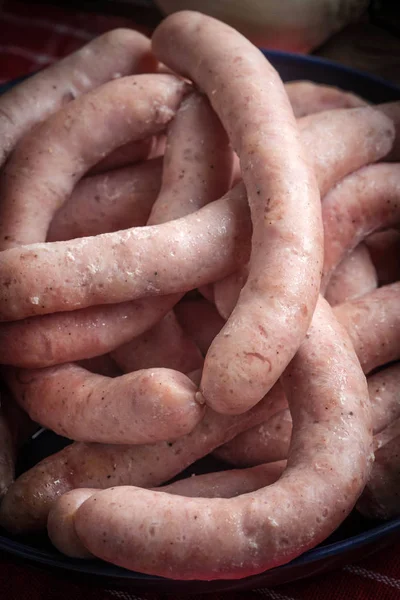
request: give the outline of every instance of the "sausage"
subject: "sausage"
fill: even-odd
[[[361,98],[354,94],[333,86],[322,85],[309,81],[298,80],[285,83],[285,89],[291,104],[294,114],[297,118],[324,111],[336,109],[354,108],[368,104]]]
[[[248,493],[275,482],[281,474],[286,464],[286,460],[281,462],[262,465],[244,470],[232,470],[199,475],[186,478],[156,489],[171,494],[189,497],[224,498],[234,497],[241,494]],[[81,558],[92,558],[93,556],[83,545],[76,534],[74,526],[74,520],[75,514],[81,504],[97,491],[93,487],[73,490],[63,495],[55,502],[50,511],[47,522],[47,529],[49,537],[56,548],[69,556]]]
[[[83,502],[97,491],[93,488],[84,488],[80,489],[75,489],[62,495],[54,504],[48,515],[47,525],[47,529],[49,537],[54,546],[68,556],[84,559],[92,558],[93,556],[83,545],[76,534],[73,521],[76,511]]]
[[[112,79],[126,75],[154,70],[156,63],[151,53],[150,40],[138,32],[121,28],[105,33],[87,44],[76,52],[29,78],[2,95],[0,102],[0,128],[1,134],[0,157],[0,166],[2,165],[19,140],[37,123],[44,119],[78,96],[87,92]]]
[[[400,222],[400,164],[382,164],[365,167],[348,176],[338,184],[325,196],[322,206],[325,239],[324,248],[324,261],[322,286],[325,291],[333,272],[342,259],[368,235],[374,231],[395,226]]]
[[[77,365],[66,364],[44,369],[29,370],[3,369],[4,376],[17,401],[33,420],[63,436],[77,441],[119,444],[145,444],[174,439],[190,432],[200,422],[205,410],[195,400],[196,386],[184,375],[170,369],[145,369],[114,378],[94,374]]]
[[[76,442],[57,453],[48,457],[20,476],[9,489],[0,507],[0,526],[14,533],[32,532],[45,528],[48,513],[53,503],[58,497],[75,488],[104,488],[116,485],[136,485],[149,487],[161,485],[210,452],[242,431],[267,419],[269,415],[274,413],[286,402],[281,387],[278,383],[264,399],[244,415],[238,416],[224,416],[207,409],[204,418],[192,432],[172,442],[161,442],[154,444],[134,446],[91,444]]]
[[[203,361],[201,353],[194,340],[185,333],[178,322],[173,311],[169,311],[163,319],[149,330],[113,351],[111,355],[118,366],[126,373],[142,369],[162,367],[179,371],[183,373],[188,373],[202,367]]]
[[[145,225],[159,190],[161,181],[162,161],[157,158],[128,167],[105,173],[84,178],[77,185],[73,191],[71,196],[55,215],[50,225],[47,241],[61,241],[115,231],[129,227]]]
[[[376,289],[378,284],[377,277],[377,273],[366,245],[362,242],[349,254],[343,259],[334,272],[327,287],[325,297],[332,306],[360,297]]]
[[[284,459],[288,456],[292,430],[292,422],[289,409],[285,408],[273,415],[265,422],[242,433],[213,452],[214,456],[237,467],[247,467]],[[400,363],[396,363],[368,377],[368,388],[371,405],[374,441],[376,447],[379,432],[387,428],[392,422],[400,417]]]
[[[292,432],[292,420],[289,409],[286,408],[273,415],[265,422],[244,432],[229,442],[214,451],[213,455],[219,459],[238,467],[247,467],[287,459]]]
[[[289,561],[327,537],[351,510],[363,489],[370,471],[372,453],[371,421],[366,381],[346,333],[334,318],[329,306],[321,299],[318,303],[309,334],[281,379],[296,423],[287,469],[276,483],[250,494],[228,499],[187,498],[133,487],[119,487],[97,492],[78,508],[74,521],[76,533],[86,548],[95,556],[127,568],[177,579],[236,579],[258,573]],[[321,357],[330,356],[329,368]],[[321,403],[321,389],[326,395]]]
[[[150,137],[150,138],[128,142],[117,148],[103,158],[87,171],[87,175],[91,176],[104,173],[113,170],[129,166],[133,164],[146,159],[152,157],[153,153],[157,146],[157,141],[154,136]]]
[[[204,299],[199,298],[194,300],[185,300],[177,304],[174,309],[177,318],[184,330],[195,342],[204,356],[207,353],[212,341],[222,328],[225,321],[221,318],[213,304]]]
[[[215,410],[227,413],[241,413],[260,400],[276,381],[298,348],[308,328],[317,299],[323,247],[318,188],[311,169],[306,161],[292,110],[280,78],[259,50],[232,28],[208,16],[187,11],[171,15],[160,24],[152,37],[152,46],[156,56],[176,72],[193,80],[207,95],[213,108],[219,117],[240,160],[253,222],[252,248],[249,277],[234,311],[222,330],[214,340],[206,356],[200,390],[207,404]],[[283,256],[290,252],[291,260],[285,264],[285,277],[282,268]],[[299,211],[299,197],[303,202]]]
[[[400,359],[400,337],[398,333],[400,329],[400,281],[377,289],[361,298],[336,306],[334,312],[336,317],[346,329],[352,341],[355,350],[365,373],[369,373],[375,368]]]
[[[347,175],[370,163],[375,162],[387,155],[393,145],[394,133],[393,123],[378,110],[372,106],[354,109],[328,111],[312,115],[298,120],[302,141],[314,168],[322,197],[337,183]],[[242,268],[241,272],[235,273],[214,285],[215,303],[219,312],[226,320],[233,310],[248,274],[247,269]],[[363,144],[359,145],[362,138]]]
[[[400,419],[395,419],[397,420],[392,421],[389,425],[377,434],[374,438],[374,451],[378,450],[389,443],[392,440],[400,435]]]
[[[400,504],[399,500],[400,488],[400,471],[399,467],[400,445],[400,434],[375,452],[375,461],[373,466],[371,475],[360,499],[357,504],[357,508],[360,513],[369,518],[387,520],[400,516]]]
[[[369,236],[365,239],[365,243],[370,253],[374,265],[377,272],[378,280],[380,285],[386,285],[400,280],[400,232],[393,229],[389,229],[384,231],[375,233]]]
[[[251,225],[246,208],[246,196],[243,184],[239,184],[219,200],[186,217],[155,226],[133,228],[122,231],[62,242],[42,243],[7,250],[0,253],[0,281],[2,292],[0,299],[0,320],[16,320],[35,315],[74,310],[88,306],[122,302],[145,296],[162,295],[186,291],[225,276],[248,258]],[[203,234],[207,227],[207,237]]]
[[[168,129],[161,189],[156,201],[153,206],[148,223],[150,225],[158,224],[185,216],[200,209],[206,204],[221,197],[230,187],[233,162],[233,155],[227,135],[218,118],[210,106],[208,99],[194,91],[184,99]]]
[[[2,203],[0,207],[0,249],[5,249],[36,242],[45,241],[50,223],[55,213],[68,198],[78,180],[105,155],[128,141],[139,140],[161,131],[173,117],[183,96],[188,90],[187,84],[171,75],[143,75],[124,77],[104,84],[78,98],[57,112],[26,135],[14,151],[3,172],[1,183]]]
[[[151,298],[118,304],[92,307],[70,312],[51,314],[8,323],[0,323],[0,351],[3,364],[26,368],[37,368],[90,358],[110,352],[153,326],[175,305],[176,297],[172,295]]]

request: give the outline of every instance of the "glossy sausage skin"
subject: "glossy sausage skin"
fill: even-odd
[[[63,436],[76,441],[122,444],[144,444],[173,439],[189,433],[203,417],[204,409],[195,400],[196,386],[183,374],[170,369],[144,369],[114,378],[91,373],[82,367],[70,363],[45,369],[31,370],[3,369],[3,374],[17,401],[33,420]]]
[[[371,467],[371,421],[366,381],[348,338],[333,316],[329,306],[320,299],[309,334],[284,375],[283,383],[293,414],[295,428],[287,469],[276,483],[252,493],[229,499],[188,498],[131,487],[120,487],[98,492],[80,506],[75,517],[75,530],[85,547],[96,556],[127,568],[177,579],[228,579],[244,577],[287,562],[328,536],[350,511],[364,488]],[[326,356],[330,357],[330,369],[326,369]],[[321,390],[325,399],[321,403]]]
[[[148,296],[157,296],[186,291],[227,275],[248,258],[251,227],[243,184],[239,184],[223,197],[188,216],[159,225],[136,228],[63,242],[41,243],[10,249],[0,253],[0,283],[2,290],[0,297],[0,320],[18,320],[26,317],[63,311],[70,311],[101,304],[113,304]]]
[[[32,243],[45,241],[50,223],[56,212],[64,203],[81,177],[104,156],[124,143],[145,138],[164,129],[175,113],[188,87],[184,82],[170,75],[143,75],[129,76],[106,83],[80,97],[57,112],[26,135],[14,151],[1,176],[2,203],[0,207],[0,246],[2,250]]]
[[[180,12],[165,19],[153,34],[152,42],[155,55],[176,72],[189,77],[205,92],[228,134],[234,150],[239,156],[252,217],[253,229],[249,277],[230,319],[213,342],[206,356],[200,388],[207,404],[221,413],[242,413],[260,400],[276,381],[293,356],[307,331],[318,296],[323,245],[319,194],[314,175],[305,157],[295,119],[280,78],[259,50],[232,28],[200,13]],[[284,260],[289,252],[291,261]]]
[[[281,475],[286,465],[286,460],[281,462],[266,464],[243,470],[233,470],[210,473],[189,477],[159,488],[153,488],[171,494],[189,497],[222,498],[228,498],[251,492],[275,482]],[[66,493],[55,502],[50,511],[47,522],[47,529],[50,539],[57,549],[69,556],[80,558],[89,558],[94,557],[84,546],[75,532],[74,521],[76,512],[83,502],[97,491],[92,488],[81,488]]]
[[[93,40],[74,53],[20,83],[2,96],[0,100],[0,129],[1,133],[0,152],[0,166],[2,165],[20,138],[24,135],[37,123],[43,120],[75,98],[108,81],[126,75],[154,70],[156,62],[151,53],[150,40],[138,32],[127,29],[115,29]]]
[[[19,477],[10,488],[0,507],[0,525],[15,533],[36,531],[45,528],[48,513],[56,498],[73,489],[91,487],[102,489],[116,485],[137,485],[147,487],[157,486],[171,479],[190,465],[242,431],[265,420],[285,404],[285,399],[280,385],[276,385],[264,399],[244,415],[238,416],[224,416],[207,409],[204,418],[191,433],[172,442],[161,442],[149,445],[131,446],[100,444],[74,443],[61,451],[45,459]]]
[[[91,358],[110,352],[155,325],[176,303],[176,295],[150,298],[112,305],[97,306],[70,312],[57,313],[6,323],[0,323],[0,349],[2,357],[2,363],[23,368],[40,368],[68,362]]]
[[[338,264],[366,237],[372,232],[396,226],[400,221],[400,164],[383,163],[367,166],[348,176],[339,183],[325,196],[322,206],[322,211],[324,227],[324,260],[322,290],[326,290],[331,276]]]
[[[218,448],[213,452],[214,456],[237,467],[249,467],[287,458],[289,451],[292,432],[292,423],[290,411],[286,408],[271,416],[267,421],[240,434],[229,442]],[[400,417],[400,363],[395,363],[368,377],[368,389],[372,413],[373,432],[375,436],[390,425],[394,421]],[[374,443],[376,448],[378,438],[374,437]]]

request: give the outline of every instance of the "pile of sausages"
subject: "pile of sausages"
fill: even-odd
[[[0,525],[15,535],[47,529],[54,546],[71,557],[97,557],[132,570],[179,579],[242,578],[287,562],[327,538],[357,505],[362,514],[386,519],[399,513],[400,379],[400,161],[400,103],[372,106],[351,93],[307,82],[284,83],[260,51],[234,29],[210,17],[187,11],[171,15],[157,28],[151,40],[132,30],[114,30],[94,40],[77,52],[18,85],[0,98],[0,358],[3,387],[0,421]],[[74,442],[13,480],[16,453],[38,424]],[[167,483],[195,461],[212,453],[234,468]]]

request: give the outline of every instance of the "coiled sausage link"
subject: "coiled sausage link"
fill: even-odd
[[[370,412],[366,382],[350,341],[322,298],[318,304],[309,333],[284,375],[283,382],[293,414],[295,428],[287,469],[277,482],[261,490],[232,499],[215,499],[188,498],[129,487],[119,487],[95,493],[78,508],[74,521],[76,533],[87,549],[96,556],[127,568],[178,579],[216,579],[241,578],[287,562],[328,536],[350,511],[361,493],[370,471],[372,442]],[[326,395],[321,403],[321,389]],[[329,355],[329,370],[325,365]]]
[[[231,318],[213,342],[206,356],[200,390],[207,404],[219,412],[241,413],[260,400],[276,381],[293,356],[307,331],[318,296],[323,245],[319,193],[312,169],[306,161],[295,119],[280,78],[259,50],[232,28],[202,14],[187,11],[175,14],[164,20],[154,33],[152,42],[155,55],[176,72],[189,77],[205,92],[226,130],[240,160],[252,216],[253,230],[250,275]],[[290,262],[284,259],[290,253]]]

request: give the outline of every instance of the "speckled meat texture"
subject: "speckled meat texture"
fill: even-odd
[[[125,374],[141,369],[163,367],[176,370],[183,373],[188,373],[202,367],[203,361],[202,355],[194,340],[182,329],[173,311],[170,311],[164,318],[151,329],[112,352],[112,357]]]
[[[3,364],[26,368],[37,368],[90,358],[110,352],[153,326],[173,307],[176,301],[175,295],[150,298],[118,304],[92,307],[71,312],[57,313],[0,324],[0,350]]]
[[[370,409],[366,381],[349,339],[334,317],[328,305],[320,299],[308,335],[282,378],[293,416],[295,427],[287,469],[276,483],[251,494],[246,494],[233,499],[191,499],[129,487],[120,487],[98,492],[81,505],[76,514],[75,527],[78,536],[89,551],[101,558],[131,569],[178,579],[220,579],[241,578],[287,562],[324,539],[333,531],[351,510],[362,491],[368,477],[372,460],[371,444],[372,438]]]
[[[365,516],[375,519],[381,519],[388,520],[400,516],[400,434],[385,445],[375,452],[375,460],[369,480],[357,505],[357,509]]]
[[[75,364],[68,364],[44,369],[29,370],[3,369],[3,374],[17,401],[33,420],[63,436],[78,441],[120,444],[144,444],[177,438],[190,432],[203,417],[204,409],[194,400],[197,388],[185,375],[170,369],[145,369],[114,378],[94,374]]]
[[[320,112],[336,109],[353,108],[366,105],[366,101],[352,93],[350,93],[336,87],[319,84],[310,81],[302,80],[285,83],[285,89],[291,104],[295,116],[299,118]]]
[[[10,249],[0,253],[0,319],[4,321],[61,311],[70,311],[89,306],[122,302],[145,296],[154,296],[186,291],[225,276],[248,258],[251,227],[243,184],[238,184],[221,199],[186,217],[155,226],[139,227],[117,232],[63,242],[43,243]]]
[[[397,226],[400,221],[400,165],[383,163],[366,167],[348,176],[335,186],[325,197],[322,206],[322,211],[324,227],[324,258],[322,290],[326,290],[330,277],[341,260],[372,232],[379,230]]]
[[[334,306],[359,297],[376,289],[378,282],[377,273],[366,245],[362,242],[349,254],[343,259],[334,272],[327,287],[325,297],[332,307]]]
[[[264,399],[244,415],[236,416],[224,416],[207,409],[205,417],[191,433],[173,442],[162,442],[149,445],[133,446],[75,443],[47,458],[19,477],[9,490],[0,507],[0,525],[13,532],[26,532],[39,530],[45,527],[48,513],[54,501],[60,496],[70,490],[83,487],[106,488],[115,485],[136,485],[146,487],[156,486],[168,481],[187,467],[242,431],[265,420],[286,402],[280,386],[276,385]]]
[[[350,337],[364,372],[368,373],[378,367],[400,359],[400,338],[399,334],[400,326],[400,282],[379,288],[357,300],[342,304],[334,308],[335,315],[346,329]]]
[[[318,294],[323,245],[319,193],[312,170],[306,161],[295,119],[280,78],[259,50],[232,28],[200,13],[182,12],[166,18],[154,33],[152,40],[154,52],[168,67],[191,79],[205,92],[228,134],[234,149],[240,159],[252,217],[253,228],[250,276],[231,319],[212,343],[205,360],[201,389],[207,404],[219,412],[234,413],[243,412],[262,398],[279,377],[299,346],[309,325]]]
[[[265,422],[242,433],[213,452],[214,456],[238,467],[247,467],[284,459],[288,456],[292,432],[292,421],[289,409],[286,408],[272,416]],[[367,381],[372,414],[373,433],[376,435],[389,426],[392,422],[400,417],[400,363],[396,363],[370,376]],[[378,441],[378,437],[374,437],[375,448]]]
[[[13,153],[2,174],[1,181],[2,203],[0,207],[0,248],[4,249],[32,243],[45,241],[50,223],[55,213],[64,203],[81,177],[95,164],[106,155],[128,141],[140,140],[163,130],[174,115],[184,95],[190,89],[187,84],[171,75],[150,75],[144,74],[125,77],[104,84],[78,98],[40,124],[26,135]]]
[[[393,144],[394,136],[394,127],[390,120],[377,109],[370,107],[365,107],[357,109],[353,109],[328,111],[311,115],[298,121],[303,144],[313,165],[322,197],[345,176],[368,164],[383,158],[390,150]],[[220,313],[224,318],[228,318],[236,304],[241,290],[247,278],[248,268],[242,268],[240,272],[235,273],[214,285],[215,303]]]
[[[44,119],[78,96],[87,92],[110,80],[126,75],[154,70],[156,62],[151,53],[150,40],[136,31],[125,29],[117,29],[98,37],[74,53],[16,86],[0,98],[0,129],[2,134],[0,146],[0,165],[2,165],[20,138],[36,124]]]
[[[77,184],[70,197],[53,218],[48,232],[47,241],[59,241],[111,232],[130,227],[145,225],[159,191],[161,183],[162,160],[158,158],[109,172],[84,178]]]
[[[217,116],[212,109],[207,98],[197,93],[192,93],[184,99],[174,119],[168,128],[167,141],[164,158],[164,166],[161,191],[152,209],[148,224],[153,225],[180,218],[196,211],[208,203],[221,197],[230,186],[233,162],[233,153],[226,133]]]
[[[188,497],[221,498],[229,498],[254,491],[273,483],[280,477],[286,465],[286,461],[262,465],[247,469],[224,471],[204,474],[183,479],[157,489],[170,494]],[[74,520],[76,512],[83,502],[93,495],[97,490],[93,488],[81,488],[66,493],[55,502],[50,511],[47,522],[47,529],[50,539],[57,549],[69,556],[81,558],[93,558],[92,554],[86,549],[76,534]]]

